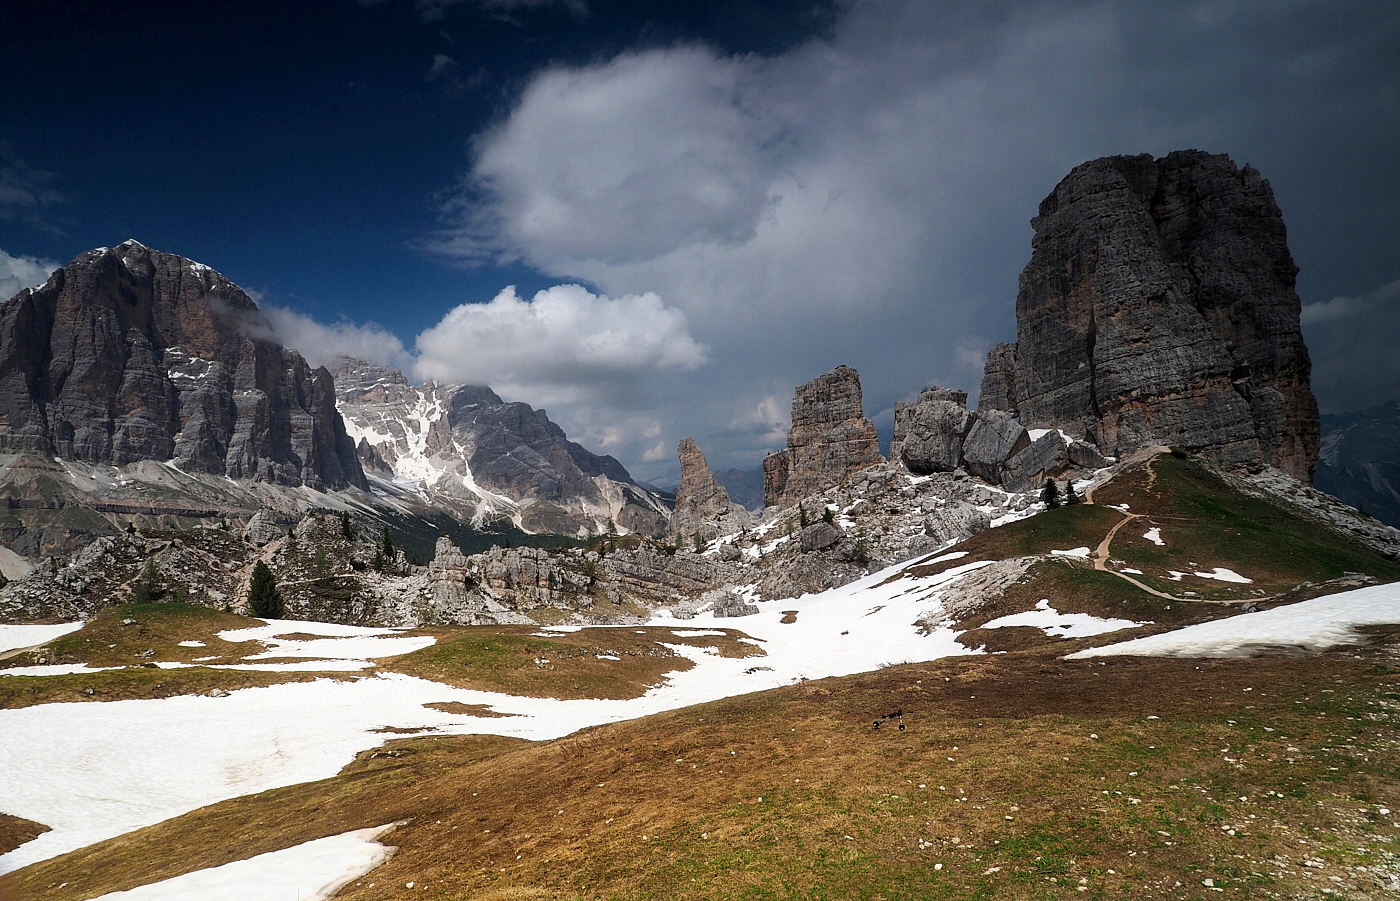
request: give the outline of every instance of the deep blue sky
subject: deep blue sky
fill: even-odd
[[[676,440],[694,434],[717,468],[752,465],[782,443],[793,386],[843,362],[862,371],[867,411],[887,433],[894,404],[932,382],[976,391],[986,348],[1014,336],[1014,297],[1037,203],[1073,165],[1100,155],[1203,148],[1258,167],[1271,182],[1288,224],[1321,406],[1341,412],[1400,396],[1400,6],[1392,2],[1269,0],[942,2],[935,0],[656,3],[595,0],[394,0],[305,3],[9,3],[0,12],[0,294],[19,289],[84,250],[130,238],[210,264],[259,297],[285,338],[313,359],[349,349],[423,377],[488,382],[506,397],[545,406],[572,436],[650,479],[674,473]]]
[[[0,38],[0,68],[5,86],[0,132],[10,158],[53,174],[48,186],[66,196],[42,211],[42,224],[0,219],[0,249],[64,262],[83,250],[133,237],[150,246],[211,263],[245,287],[317,317],[385,322],[408,341],[458,302],[488,300],[509,283],[525,294],[558,282],[524,266],[463,267],[422,252],[421,239],[438,224],[442,195],[468,171],[468,140],[487,125],[505,117],[531,73],[548,64],[583,64],[635,48],[699,39],[731,53],[777,52],[828,27],[834,13],[824,3],[721,0],[694,3],[592,2],[583,13],[563,3],[488,9],[472,2],[448,5],[439,17],[404,0],[257,3],[7,2]],[[457,63],[444,77],[427,77],[439,53]]]

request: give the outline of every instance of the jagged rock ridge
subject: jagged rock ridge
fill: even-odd
[[[794,397],[787,449],[768,456],[763,462],[765,506],[787,506],[838,484],[856,472],[883,461],[874,426],[863,414],[861,385],[856,370],[842,365],[798,387]]]
[[[603,533],[609,528],[652,535],[664,534],[669,510],[663,498],[637,484],[615,457],[595,455],[571,440],[544,412],[521,402],[506,403],[487,386],[442,385],[431,381],[412,386],[400,371],[341,356],[332,363],[339,406],[368,472],[431,499],[457,502],[478,519],[490,515],[505,516],[527,531],[574,534]]]
[[[1310,389],[1310,362],[1299,328],[1300,302],[1295,290],[1296,267],[1287,248],[1285,226],[1269,185],[1253,167],[1238,168],[1227,156],[1180,150],[1156,161],[1150,155],[1107,157],[1077,166],[1042,203],[1034,225],[1033,255],[1021,276],[1017,300],[1018,341],[989,352],[978,409],[1011,411],[1026,428],[1058,428],[1093,441],[1104,454],[1118,456],[1154,444],[1178,444],[1227,467],[1274,466],[1308,482],[1316,466],[1320,433],[1317,406]]]
[[[254,302],[237,286],[207,266],[130,241],[115,247],[82,253],[38,289],[26,289],[0,307],[0,450],[117,466],[146,460],[167,461],[183,471],[327,490],[368,486],[336,407],[331,375],[325,368],[313,370],[297,351],[281,346]]]

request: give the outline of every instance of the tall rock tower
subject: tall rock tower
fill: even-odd
[[[1033,224],[1032,257],[1021,276],[1017,300],[1018,341],[989,352],[978,409],[1012,411],[1027,428],[1057,427],[1083,435],[1107,454],[1120,455],[1151,444],[1178,445],[1228,467],[1274,466],[1310,483],[1320,444],[1319,414],[1310,386],[1310,360],[1299,329],[1300,301],[1295,289],[1297,269],[1287,248],[1285,225],[1268,183],[1253,167],[1238,168],[1227,156],[1180,150],[1157,160],[1148,155],[1107,157],[1077,166],[1042,203]]]
[[[851,474],[883,460],[873,424],[863,415],[861,387],[857,370],[846,366],[838,367],[796,388],[787,448],[763,460],[765,506],[786,506],[838,484]]]

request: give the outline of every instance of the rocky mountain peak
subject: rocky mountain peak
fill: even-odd
[[[375,474],[402,489],[453,507],[460,516],[480,523],[486,515],[506,517],[526,531],[577,534],[599,533],[609,528],[663,535],[670,511],[662,499],[638,485],[617,459],[594,454],[573,441],[542,411],[520,402],[507,403],[488,387],[427,382],[414,386],[398,369],[373,365],[349,356],[333,360],[339,405],[361,457]]]
[[[764,462],[765,504],[769,506],[792,504],[837,484],[855,472],[883,460],[874,426],[863,414],[861,387],[857,370],[842,365],[796,388],[787,448],[766,458]]]
[[[1057,428],[1093,442],[1107,455],[1123,455],[1146,446],[1169,443],[1193,450],[1226,467],[1275,466],[1306,482],[1316,467],[1320,433],[1317,406],[1310,389],[1310,363],[1299,325],[1300,301],[1294,287],[1297,269],[1287,248],[1285,225],[1268,183],[1253,167],[1238,168],[1228,157],[1191,150],[1153,159],[1150,155],[1106,157],[1077,166],[1045,199],[1033,224],[1032,258],[1021,275],[1017,301],[1018,341],[989,352],[978,409],[1013,412],[1027,429]]]
[[[325,368],[313,370],[298,353],[277,343],[271,326],[245,291],[208,266],[128,240],[114,248],[101,248],[81,254],[38,289],[27,289],[0,307],[0,450],[33,453],[89,463],[125,464],[145,460],[167,462],[184,471],[321,489],[367,486],[335,405],[332,378]]]

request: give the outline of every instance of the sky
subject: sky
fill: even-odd
[[[1204,149],[1256,167],[1269,179],[1287,224],[1320,407],[1338,413],[1400,398],[1400,4],[1328,0],[1184,0],[1178,3],[721,0],[691,3],[591,0],[343,0],[289,3],[6,2],[0,48],[0,296],[9,296],[85,250],[131,239],[214,266],[258,300],[285,341],[318,363],[341,351],[402,368],[411,378],[488,384],[505,398],[544,407],[575,441],[618,458],[639,478],[665,482],[677,475],[676,442],[693,435],[716,469],[751,468],[784,443],[794,387],[842,363],[861,371],[866,412],[888,438],[895,404],[934,384],[977,391],[987,349],[1015,337],[1014,301],[1038,203],[1073,166],[1098,156]]]

